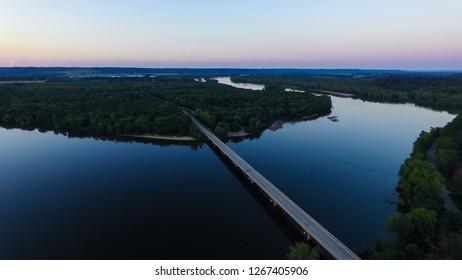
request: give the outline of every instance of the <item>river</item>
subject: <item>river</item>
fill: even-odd
[[[215,77],[217,78],[212,78],[212,79],[217,81],[218,83],[235,87],[236,88],[252,90],[262,90],[266,87],[263,85],[247,83],[236,83],[231,80],[231,77]]]
[[[45,132],[0,128],[0,259],[284,259],[293,237],[274,209],[269,209],[227,168],[207,145],[194,146],[135,143],[98,140],[90,138],[71,138],[51,132]],[[227,143],[233,149],[342,241],[353,249],[372,245],[374,240],[386,235],[383,224],[388,214],[395,210],[396,197],[393,193],[397,182],[398,169],[411,150],[413,143],[421,130],[444,125],[453,119],[454,115],[409,105],[371,103],[347,98],[332,97],[334,120],[324,117],[315,120],[282,124],[283,128],[276,131],[265,130],[259,138]]]

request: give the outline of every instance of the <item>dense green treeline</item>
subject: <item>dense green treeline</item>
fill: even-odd
[[[382,76],[378,77],[370,76],[365,77],[355,76],[334,76],[290,75],[263,75],[241,76],[232,79],[237,82],[260,83],[266,84],[270,87],[281,88],[290,88],[310,91],[321,90],[325,90],[349,93],[353,94],[362,99],[371,101],[388,102],[397,102],[401,103],[410,102],[419,105],[436,109],[457,110],[462,110],[462,74],[451,74],[453,75],[439,76]]]
[[[430,132],[422,132],[414,144],[414,148],[411,157],[432,162],[441,175],[445,178],[445,182],[448,186],[459,198],[462,202],[462,181],[459,180],[462,176],[462,115],[459,115],[452,121],[442,128],[432,128]],[[433,159],[427,155],[428,152],[433,155]]]
[[[61,81],[41,84],[26,84],[0,85],[0,119],[7,123],[18,123],[28,125],[43,125],[60,130],[70,129],[99,132],[118,133],[149,133],[185,135],[189,130],[189,120],[173,103],[162,100],[133,83],[127,82],[87,81]]]
[[[305,242],[296,242],[289,247],[289,252],[286,257],[290,260],[317,260],[321,259],[321,248],[317,245],[311,245]]]
[[[436,157],[436,166],[445,177],[448,178],[448,184],[455,195],[456,201],[462,201],[462,116],[460,115],[441,129],[437,144]]]
[[[181,111],[180,106],[195,110],[199,118],[220,136],[224,136],[228,131],[244,129],[249,132],[259,132],[272,121],[279,118],[298,118],[307,116],[322,115],[330,112],[331,105],[330,98],[318,97],[308,94],[287,93],[275,90],[256,92],[235,88],[210,81],[206,83],[195,82],[189,75],[159,76],[154,79],[89,79],[81,80],[53,79],[41,84],[0,84],[0,122],[28,125],[47,126],[61,130],[76,130],[125,134],[141,134],[186,135],[195,134],[188,117]]]
[[[414,144],[413,152],[400,168],[397,190],[399,195],[398,206],[398,212],[390,215],[385,225],[388,230],[396,234],[396,242],[386,239],[378,240],[373,251],[364,250],[363,258],[380,259],[462,259],[462,219],[461,215],[447,210],[444,206],[444,202],[440,195],[443,188],[447,187],[451,189],[460,197],[462,190],[462,186],[459,177],[461,173],[460,165],[462,153],[462,117],[458,116],[450,123],[443,128],[433,129],[429,132],[422,132]]]
[[[214,82],[210,81],[206,83],[197,83],[204,88],[199,94],[193,90],[186,88],[179,94],[175,91],[163,91],[159,96],[183,107],[194,109],[199,119],[219,136],[223,136],[229,131],[237,131],[243,128],[247,132],[256,132],[271,124],[271,122],[277,119],[291,119],[307,117],[314,117],[329,113],[331,109],[331,102],[330,98],[322,96],[318,97],[310,94],[302,93],[289,93],[279,90],[273,90],[255,91],[238,89],[225,85],[221,85]]]
[[[135,79],[100,79],[70,80],[59,78],[48,79],[44,84],[0,84],[0,121],[30,125],[44,125],[59,129],[72,129],[96,132],[177,135],[197,134],[191,126],[189,121],[177,107],[181,106],[195,110],[199,118],[220,137],[231,131],[237,131],[243,129],[247,132],[259,132],[275,119],[313,117],[329,113],[331,105],[329,97],[316,97],[310,94],[284,91],[285,88],[305,90],[328,90],[352,93],[366,100],[393,102],[410,102],[435,108],[462,109],[462,75],[434,76],[368,76],[364,77],[340,76],[315,76],[303,74],[294,75],[258,75],[233,77],[233,80],[266,84],[266,91],[253,91],[238,89],[210,81],[203,83],[194,82],[194,75],[181,75],[159,76],[154,79],[145,78]]]

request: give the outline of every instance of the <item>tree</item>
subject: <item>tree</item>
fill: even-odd
[[[438,216],[437,212],[435,211],[424,208],[415,208],[406,214],[398,213],[391,213],[385,224],[387,230],[397,233],[399,240],[402,244],[414,243],[420,246],[427,246],[433,240],[436,235],[436,224]]]
[[[245,126],[254,132],[259,132],[264,128],[264,124],[269,123],[277,118],[287,118],[291,116],[293,108],[298,108],[300,104],[305,104],[294,112],[300,117],[315,113],[319,115],[327,114],[331,108],[330,98],[325,96],[315,96],[308,94],[284,94],[272,91],[258,92],[250,94],[245,90],[219,86],[213,83],[198,83],[191,81],[189,76],[178,75],[174,77],[159,76],[155,81],[148,81],[144,78],[136,79],[90,80],[92,79],[71,81],[56,78],[39,85],[34,84],[8,85],[0,84],[0,121],[15,124],[41,125],[57,129],[130,134],[144,134],[181,135],[190,134],[190,121],[178,106],[194,109],[198,118],[213,131],[220,122],[229,124],[235,132]],[[278,117],[274,113],[275,108],[280,108]],[[221,126],[217,132],[223,132]]]
[[[235,114],[234,119],[233,121],[237,123],[238,125],[242,125],[243,123],[243,119],[240,115],[236,115]]]
[[[457,150],[449,149],[439,149],[436,154],[436,165],[438,170],[443,174],[448,177],[453,175],[453,171],[455,166],[458,162],[459,159]]]
[[[202,110],[201,108],[197,108],[196,111],[197,117],[203,121],[209,128],[212,128],[216,126],[216,118],[210,112],[206,110]]]
[[[288,254],[287,255],[288,259],[293,260],[316,260],[320,259],[320,248],[317,246],[313,247],[306,243],[302,242],[297,242],[290,246],[289,250],[290,250]]]
[[[458,145],[452,138],[448,137],[440,137],[438,140],[437,148],[438,150],[443,149],[457,150],[459,148]]]
[[[399,174],[399,186],[401,189],[399,200],[400,204],[405,206],[409,209],[420,207],[425,207],[430,209],[439,210],[442,205],[441,200],[439,197],[439,193],[443,187],[443,179],[440,173],[433,168],[428,162],[418,159],[414,159],[407,159],[400,169]]]
[[[450,233],[448,237],[449,244],[448,249],[449,247],[449,255],[450,259],[454,259],[461,260],[462,258],[462,234],[458,233]]]
[[[14,117],[13,116],[9,114],[5,114],[2,119],[4,121],[2,122],[9,123],[14,121]]]
[[[402,259],[403,255],[392,241],[386,238],[384,239],[380,239],[375,242],[374,249],[372,253],[369,258],[373,260],[395,260]]]
[[[426,159],[427,151],[432,145],[438,136],[439,130],[434,128],[431,128],[430,132],[421,131],[418,138],[417,139],[414,143],[412,155],[413,157],[418,158],[424,160]]]
[[[215,135],[218,137],[225,137],[227,133],[229,130],[229,125],[221,122],[219,122],[214,131]]]
[[[462,169],[457,171],[452,180],[453,180],[453,184],[455,191],[460,193],[462,196]]]
[[[423,249],[418,246],[417,244],[411,243],[409,244],[407,244],[404,248],[404,253],[406,257],[406,259],[411,260],[417,260],[424,259],[425,254]]]
[[[192,136],[194,138],[198,140],[202,140],[206,138],[205,137],[199,130],[196,126],[197,125],[192,124],[190,127],[190,133]]]

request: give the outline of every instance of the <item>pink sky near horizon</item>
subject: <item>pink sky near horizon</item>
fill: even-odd
[[[327,0],[323,1],[287,0],[284,5],[279,1],[250,1],[216,2],[209,0],[197,0],[194,5],[183,0],[159,1],[134,0],[129,2],[101,0],[96,2],[87,0],[62,1],[50,0],[35,1],[18,0],[0,2],[0,67],[25,66],[110,66],[133,67],[183,67],[318,68],[356,68],[434,70],[462,70],[462,1],[451,0],[433,1],[426,0],[354,1]]]

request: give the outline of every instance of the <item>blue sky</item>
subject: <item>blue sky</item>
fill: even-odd
[[[351,1],[329,0],[320,1],[298,0],[273,1],[269,0],[225,1],[200,0],[196,1],[178,0],[159,1],[139,0],[125,1],[91,0],[71,0],[67,1],[45,0],[8,0],[0,2],[0,66],[127,66],[150,67],[258,67],[418,69],[462,69],[462,1],[450,0],[431,1],[425,0]]]

